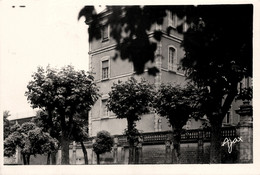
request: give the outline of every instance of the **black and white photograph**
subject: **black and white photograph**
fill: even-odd
[[[45,1],[41,0],[15,1],[0,0],[0,59],[2,130],[1,158],[0,172],[4,174],[149,174],[259,174],[259,150],[257,116],[257,100],[259,93],[257,70],[259,46],[259,32],[260,24],[258,20],[259,1],[215,2],[207,1],[189,2],[171,1],[159,2],[155,1],[144,3],[134,1],[132,4],[105,2],[93,4],[87,1]]]

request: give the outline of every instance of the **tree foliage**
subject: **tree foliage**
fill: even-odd
[[[196,87],[190,84],[186,85],[184,88],[179,85],[165,84],[161,84],[161,85],[155,95],[153,102],[153,106],[155,110],[159,115],[167,118],[172,127],[173,131],[173,136],[172,140],[173,144],[173,151],[175,156],[176,163],[179,163],[180,149],[181,134],[183,126],[185,125],[190,117],[198,118],[202,117],[203,113],[200,108],[201,108],[201,103],[204,99],[205,90],[196,88]]]
[[[131,77],[128,81],[124,82],[120,81],[119,80],[117,84],[113,84],[109,93],[108,104],[107,102],[108,109],[114,112],[117,116],[117,118],[126,118],[129,120],[136,121],[140,120],[140,116],[143,114],[148,113],[150,110],[150,103],[152,99],[152,92],[153,86],[149,84],[144,80],[140,81],[142,82],[137,82],[136,78]]]
[[[86,21],[89,26],[89,40],[100,39],[101,37],[101,29],[103,25],[110,24],[110,36],[115,39],[117,44],[116,49],[118,51],[114,58],[119,57],[124,60],[127,59],[134,64],[134,69],[138,75],[139,74],[143,73],[145,64],[149,61],[154,61],[154,53],[156,49],[156,42],[152,42],[149,38],[149,31],[153,23],[161,24],[163,21],[162,17],[166,16],[165,7],[144,6],[142,9],[140,6],[107,6],[107,11],[109,14],[104,21],[102,13],[97,14],[95,10],[92,6],[86,6],[79,12],[79,18],[83,16],[86,18]],[[148,71],[154,73],[159,71],[156,67],[151,67]],[[158,31],[155,35],[154,39],[159,40],[161,33]]]
[[[48,116],[48,112],[47,112],[43,110],[38,110],[35,117],[32,119],[32,123],[33,122],[45,132],[48,132],[52,137],[56,139],[60,142],[61,134],[61,130],[60,125],[59,123],[57,114],[54,112],[51,117]]]
[[[253,91],[252,87],[245,87],[247,88],[240,89],[240,90],[237,96],[236,95],[236,100],[249,101],[251,101],[253,97]]]
[[[45,71],[43,68],[39,67],[37,71],[32,75],[33,79],[27,86],[28,90],[25,94],[28,100],[32,105],[33,108],[39,108],[47,112],[48,114],[46,119],[54,131],[60,129],[60,141],[62,153],[62,164],[69,164],[69,144],[74,135],[74,131],[78,124],[76,115],[84,112],[85,111],[89,111],[91,107],[99,97],[98,89],[93,81],[93,76],[85,73],[85,71],[76,71],[73,67],[69,65],[60,69],[60,70],[52,68],[48,66]],[[81,120],[87,120],[88,116],[84,116]],[[55,124],[59,125],[55,128]]]
[[[253,5],[218,5],[216,6],[199,6],[193,9],[191,12],[193,18],[190,24],[190,27],[184,35],[182,45],[185,51],[185,56],[182,60],[182,66],[186,73],[187,78],[191,80],[200,87],[208,88],[208,98],[203,104],[207,116],[212,126],[211,149],[211,163],[220,163],[221,159],[220,155],[221,141],[221,129],[222,121],[226,115],[231,105],[238,93],[238,83],[245,77],[252,76],[252,35]]]
[[[59,70],[52,68],[48,66],[45,71],[42,67],[38,67],[38,70],[32,75],[33,79],[27,86],[28,90],[25,94],[27,97],[33,108],[40,108],[44,109],[51,108],[51,106],[57,110],[57,114],[59,111],[68,115],[76,113],[78,111],[90,110],[91,105],[93,105],[98,96],[97,92],[98,90],[96,86],[93,82],[93,76],[85,74],[85,71],[78,71],[74,70],[73,66],[69,65],[69,66],[64,67]]]
[[[137,82],[132,76],[128,81],[124,82],[119,81],[117,84],[113,84],[109,93],[109,96],[107,104],[108,109],[114,112],[117,116],[117,118],[127,118],[127,128],[126,132],[128,139],[130,147],[129,152],[130,152],[129,157],[129,162],[130,164],[134,162],[132,153],[133,155],[134,144],[137,139],[136,138],[139,134],[137,129],[135,128],[136,124],[135,122],[141,119],[140,116],[150,111],[150,109],[153,96],[153,86],[149,84],[143,80],[141,82]]]
[[[97,133],[97,136],[94,144],[93,145],[93,151],[97,154],[102,154],[108,152],[110,152],[112,149],[114,143],[113,138],[110,134],[109,132],[105,131],[101,131]]]
[[[4,130],[4,134],[2,135],[4,135],[4,139],[8,137],[10,133],[10,129],[11,125],[10,127],[10,121],[8,119],[9,116],[11,116],[9,111],[4,111],[3,114]]]
[[[96,163],[100,164],[100,162],[99,155],[104,153],[109,152],[111,151],[114,143],[113,137],[111,136],[109,132],[103,130],[103,131],[98,132],[97,135],[95,142],[94,144],[93,142],[93,151],[97,154],[98,160],[98,162]]]
[[[11,134],[5,139],[4,144],[4,155],[9,157],[15,154],[16,152],[16,148],[19,147],[21,152],[21,153],[24,157],[25,164],[29,164],[28,158],[27,163],[25,160],[25,155],[29,157],[32,155],[41,154],[45,154],[50,153],[57,150],[58,149],[57,140],[53,138],[47,133],[42,131],[42,129],[36,126],[34,123],[30,122],[26,122],[21,125],[17,124],[13,126],[11,130]]]
[[[117,84],[113,84],[109,93],[109,97],[108,99],[107,106],[109,110],[116,114],[117,118],[121,119],[126,118],[128,123],[127,134],[128,132],[130,137],[132,133],[137,133],[134,129],[136,124],[134,123],[139,120],[140,120],[141,115],[148,113],[150,110],[152,100],[153,96],[153,86],[149,84],[144,80],[142,78],[141,82],[137,82],[136,78],[131,77],[128,81],[124,82],[120,81],[119,80]]]
[[[203,98],[205,91],[197,88],[194,86],[190,84],[183,87],[179,85],[165,84],[161,84],[161,85],[155,95],[153,102],[153,108],[154,106],[156,112],[161,116],[166,117],[169,121],[173,128],[180,129],[184,126],[190,117],[198,118],[202,117],[203,113],[201,113],[200,106],[201,108],[200,103],[204,100]]]
[[[88,134],[88,112],[84,111],[79,114],[80,113],[76,113],[74,116],[72,134],[70,138],[71,141],[75,141],[81,143],[81,146],[84,154],[85,160],[85,164],[88,164],[87,156],[87,152],[85,146],[83,142],[87,140],[89,135]],[[54,112],[52,115],[51,121],[50,122],[49,117],[47,111],[39,110],[36,116],[33,120],[33,122],[35,122],[37,126],[41,127],[44,131],[50,133],[50,135],[58,140],[59,140],[59,145],[60,147],[61,135],[61,130],[60,123],[58,115]]]

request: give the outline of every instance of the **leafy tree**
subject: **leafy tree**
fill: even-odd
[[[252,15],[253,5],[235,5],[233,6],[200,6],[195,9],[196,15],[189,30],[184,35],[183,46],[186,53],[182,61],[183,68],[186,72],[186,76],[200,87],[207,87],[209,90],[204,105],[205,112],[211,124],[211,144],[210,159],[211,163],[220,163],[221,159],[220,149],[221,147],[221,130],[222,122],[228,111],[232,102],[238,93],[238,83],[245,77],[252,76]]]
[[[88,164],[88,160],[87,151],[85,147],[84,143],[88,138],[88,112],[84,111],[80,114],[76,113],[74,117],[74,121],[72,132],[71,141],[75,141],[80,143],[81,145],[84,156],[85,164]],[[61,131],[60,124],[57,115],[53,114],[51,126],[49,123],[49,118],[47,112],[40,110],[38,110],[36,116],[33,120],[33,122],[35,122],[37,126],[42,127],[45,132],[49,132],[51,136],[59,140],[59,145],[60,147]],[[50,164],[50,156],[52,156],[52,164],[56,164],[56,153],[53,153],[53,155],[48,154],[47,160],[47,164]],[[49,127],[54,125],[54,128]]]
[[[57,140],[52,138],[48,133],[42,131],[42,129],[36,126],[34,123],[30,122],[26,122],[21,125],[17,124],[12,127],[12,130],[10,135],[5,139],[4,144],[4,155],[9,157],[15,154],[16,153],[16,149],[18,146],[21,150],[21,153],[23,157],[23,160],[25,165],[29,165],[30,163],[30,156],[32,155],[49,153],[57,150],[58,148],[57,144]]]
[[[11,116],[9,111],[4,111],[3,114],[4,130],[4,139],[7,138],[10,133],[10,121],[8,119],[9,116]]]
[[[182,87],[178,85],[162,84],[159,88],[156,94],[153,102],[153,106],[158,114],[167,118],[172,127],[173,133],[173,158],[175,155],[176,162],[179,163],[180,149],[181,134],[183,126],[185,125],[190,117],[195,116],[197,119],[199,111],[201,96],[203,96],[203,90],[200,90],[191,85],[186,85],[186,87]]]
[[[74,126],[72,133],[73,133],[73,140],[80,143],[81,145],[82,150],[84,157],[85,164],[88,164],[88,157],[86,148],[84,144],[84,141],[87,141],[89,137],[88,130],[88,112],[84,111],[83,113],[79,114],[78,113],[75,115]]]
[[[141,119],[141,115],[149,112],[149,107],[152,100],[152,92],[153,86],[147,83],[143,79],[141,82],[137,82],[137,80],[132,77],[127,81],[123,82],[120,81],[112,86],[112,90],[109,92],[109,96],[107,105],[109,110],[113,111],[117,116],[117,118],[122,118],[120,119],[127,118],[127,128],[126,133],[128,137],[129,145],[129,163],[131,164],[135,161],[133,160],[134,148],[134,144],[136,140],[136,135],[138,131],[135,127],[137,121]]]
[[[114,143],[113,138],[110,134],[109,132],[105,131],[101,131],[97,133],[97,135],[95,143],[93,145],[93,151],[96,153],[97,157],[97,164],[100,164],[100,154],[107,153],[105,152],[110,152],[112,149]]]
[[[96,85],[93,81],[93,76],[85,74],[85,71],[75,71],[72,66],[68,66],[64,67],[59,70],[52,68],[48,66],[45,71],[43,68],[39,67],[37,71],[32,76],[34,81],[30,81],[27,87],[28,91],[24,94],[28,97],[28,101],[31,103],[33,108],[39,108],[43,110],[48,112],[48,117],[51,125],[53,123],[52,121],[53,117],[57,117],[57,119],[61,133],[60,143],[61,145],[61,164],[69,164],[69,145],[73,136],[73,131],[75,123],[75,115],[84,111],[89,111],[91,107],[99,97],[98,92]],[[51,127],[55,129],[53,124]]]
[[[52,117],[50,117],[48,116],[48,112],[42,110],[38,110],[36,114],[36,117],[32,119],[32,123],[33,122],[45,132],[47,132],[49,133],[51,137],[55,138],[58,142],[58,147],[60,147],[60,143],[61,133],[60,125],[57,120],[57,114],[56,116],[54,112],[52,115]],[[53,153],[48,153],[47,158],[47,165],[51,164],[50,163],[50,159],[52,160],[51,162],[54,166],[56,163],[56,156],[57,152],[51,152]]]
[[[148,40],[150,33],[152,24],[161,24],[166,14],[166,9],[176,13],[178,17],[183,19],[189,26],[187,31],[183,31],[183,25],[178,25],[177,30],[184,35],[182,45],[185,51],[185,55],[181,62],[182,68],[186,73],[187,78],[201,88],[209,88],[203,104],[205,113],[209,119],[212,130],[210,159],[211,163],[220,163],[221,159],[220,149],[221,147],[221,128],[222,122],[229,109],[232,102],[237,94],[237,87],[239,82],[245,77],[252,77],[252,35],[253,5],[244,4],[242,5],[209,5],[187,6],[110,6],[106,7],[109,12],[107,23],[111,26],[110,36],[114,38],[117,44],[116,48],[120,55],[121,59],[127,59],[132,62],[137,73],[142,73],[144,69],[144,64],[154,60],[154,52],[157,44],[152,40]],[[94,7],[85,6],[79,13],[79,18],[85,16],[86,22],[89,26],[89,40],[91,41],[96,38],[100,38],[100,27],[103,21],[102,14],[96,14]],[[153,36],[155,40],[160,41],[161,37],[164,33],[160,31],[154,31]],[[173,29],[169,26],[166,33],[170,33]],[[150,73],[155,73],[157,69],[151,69]]]

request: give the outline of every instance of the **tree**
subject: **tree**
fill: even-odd
[[[97,136],[94,144],[93,145],[93,151],[96,153],[97,157],[97,164],[100,164],[100,154],[107,153],[105,152],[110,152],[112,149],[114,143],[113,138],[110,134],[109,132],[105,131],[101,131],[97,133]]]
[[[10,121],[8,119],[9,116],[11,116],[9,111],[4,111],[3,114],[4,130],[4,139],[8,137],[10,133]]]
[[[57,120],[60,128],[61,134],[60,145],[61,143],[61,164],[69,164],[69,145],[73,136],[73,131],[75,123],[75,115],[84,111],[89,111],[91,107],[99,97],[98,89],[93,81],[93,76],[85,74],[85,71],[75,71],[72,66],[68,66],[64,67],[59,70],[52,68],[48,66],[45,71],[43,68],[39,67],[37,71],[32,76],[34,81],[30,81],[27,87],[29,89],[25,94],[28,100],[32,105],[33,108],[39,108],[43,110],[48,112],[48,117],[51,122],[53,117],[57,117]]]
[[[45,132],[49,133],[51,137],[55,138],[58,142],[57,141],[58,147],[60,147],[60,143],[61,133],[60,124],[58,123],[57,116],[54,111],[51,118],[48,116],[48,112],[42,110],[38,110],[36,114],[35,118],[32,119],[32,122],[36,124],[39,127]],[[51,162],[53,166],[54,165],[56,164],[56,156],[57,152],[51,152],[53,153],[48,153],[47,158],[47,165],[51,164],[49,163]],[[52,161],[50,161],[51,159]]]
[[[152,100],[152,92],[153,86],[147,83],[143,79],[141,82],[137,82],[132,76],[128,81],[124,82],[119,81],[118,84],[114,84],[111,89],[113,89],[109,92],[109,96],[107,106],[109,110],[114,112],[118,116],[116,117],[121,119],[126,118],[127,120],[127,127],[126,134],[128,138],[129,146],[129,164],[134,163],[133,157],[134,151],[134,143],[136,142],[138,131],[135,127],[137,121],[141,119],[141,115],[149,112],[149,107]]]
[[[17,124],[12,127],[12,130],[10,135],[5,139],[4,144],[4,155],[9,157],[15,154],[16,153],[16,149],[18,146],[21,150],[21,153],[23,157],[23,160],[25,165],[29,165],[30,163],[30,156],[33,155],[39,154],[43,154],[55,151],[58,149],[57,142],[57,140],[52,138],[48,133],[42,131],[42,129],[36,126],[34,123],[30,122],[26,122],[21,125]]]
[[[84,156],[85,164],[88,164],[88,160],[87,151],[83,142],[87,140],[88,138],[88,112],[84,111],[80,114],[76,113],[74,117],[74,121],[72,132],[71,141],[75,141],[80,143]],[[41,127],[44,131],[49,133],[50,135],[58,140],[61,138],[61,130],[59,121],[56,115],[54,113],[52,119],[52,123],[50,126],[48,118],[49,119],[47,112],[40,110],[37,113],[36,118],[33,119],[33,122],[35,122],[37,126]],[[53,154],[55,155],[48,155],[47,160],[47,164],[50,164],[50,156],[52,156],[52,164],[56,164],[56,153]],[[54,128],[49,127],[54,125]],[[60,147],[60,141],[58,141],[59,145]]]
[[[74,123],[75,121],[74,127],[72,133],[73,131],[73,140],[80,143],[81,145],[82,150],[84,157],[85,164],[88,164],[88,157],[86,148],[84,144],[84,141],[87,141],[89,137],[88,130],[88,112],[84,111],[84,112],[80,114],[77,114],[76,113]]]
[[[189,27],[185,33],[181,24],[176,29],[184,36],[182,43],[185,53],[181,63],[181,68],[185,71],[187,79],[191,81],[201,88],[208,88],[208,92],[203,103],[205,113],[209,119],[212,130],[210,160],[211,163],[220,163],[221,159],[220,149],[221,147],[221,129],[222,121],[228,111],[230,106],[238,92],[237,91],[238,83],[245,77],[252,77],[252,35],[253,5],[209,5],[187,6],[121,6],[108,6],[107,8],[110,14],[106,22],[111,25],[110,36],[114,38],[117,44],[116,48],[122,59],[127,59],[132,62],[137,73],[142,73],[144,69],[144,64],[154,60],[154,50],[155,41],[147,39],[153,23],[162,24],[163,19],[166,15],[165,11],[169,10],[175,13],[187,23]],[[86,21],[89,26],[90,41],[100,37],[100,28],[102,20],[102,14],[96,14],[94,7],[84,7],[79,14],[79,18],[85,15]],[[161,41],[161,36],[165,34],[160,31],[153,31],[154,40]],[[169,34],[172,28],[168,26],[167,33]],[[121,31],[125,31],[126,35]]]
[[[203,96],[203,90],[200,90],[190,84],[183,87],[176,85],[166,84],[161,84],[161,85],[156,93],[155,98],[154,96],[153,106],[158,114],[162,116],[167,118],[172,127],[173,133],[173,158],[175,158],[176,162],[179,163],[180,149],[181,134],[183,126],[187,123],[188,119],[192,116],[198,118],[200,110],[198,110],[200,107],[201,96]]]
[[[228,111],[238,92],[238,83],[245,77],[252,76],[252,15],[253,5],[235,5],[233,6],[200,6],[193,10],[197,13],[196,20],[192,24],[188,31],[184,35],[183,46],[186,53],[182,61],[183,68],[186,72],[186,76],[200,87],[208,87],[207,99],[204,103],[205,114],[206,114],[211,124],[211,144],[210,159],[211,163],[220,163],[221,159],[220,149],[221,147],[221,130],[222,122]],[[217,13],[221,10],[221,14]],[[231,10],[233,14],[229,14]]]

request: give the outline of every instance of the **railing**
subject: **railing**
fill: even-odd
[[[155,143],[153,144],[158,143],[158,144],[160,143],[164,143],[167,139],[168,135],[172,133],[169,131],[165,131],[167,132],[160,132],[146,133],[142,134],[143,138],[143,143]]]
[[[200,139],[204,140],[205,141],[209,141],[211,137],[211,133],[210,130],[202,129],[197,129],[193,130],[187,130],[181,133],[181,142],[187,143],[188,142],[196,142]],[[143,144],[158,144],[165,143],[166,140],[170,138],[171,138],[172,132],[170,131],[164,131],[166,132],[161,132],[143,133],[142,136]],[[236,137],[236,128],[234,127],[223,127],[222,130],[222,137],[225,138],[225,137],[232,138]],[[117,137],[118,139],[118,144],[122,145],[127,144],[127,137],[124,135],[118,135],[114,137]]]

